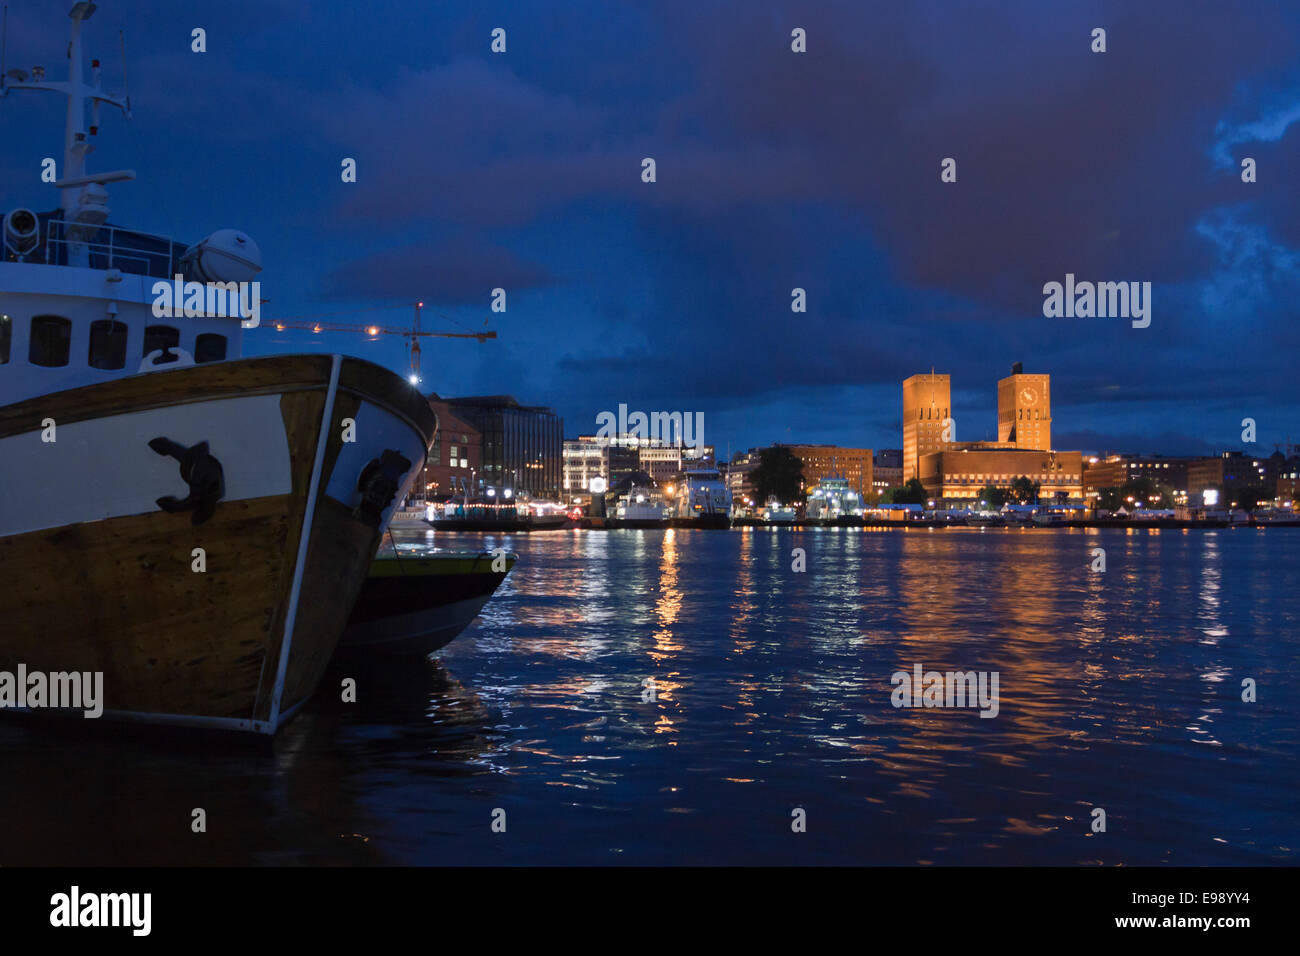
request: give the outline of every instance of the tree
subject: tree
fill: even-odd
[[[1155,508],[1168,509],[1174,506],[1174,497],[1171,489],[1149,476],[1142,476],[1128,480],[1119,490],[1120,503],[1126,506],[1127,510],[1132,510],[1140,503],[1143,508]],[[1131,497],[1133,502],[1127,501]]]
[[[899,504],[924,504],[928,501],[927,494],[923,485],[917,478],[911,478],[902,487],[890,489],[885,493],[890,499],[885,503]]]
[[[1118,510],[1124,502],[1124,498],[1119,487],[1115,486],[1109,486],[1098,489],[1098,508],[1104,510],[1114,512]]]
[[[989,507],[993,509],[1001,508],[1008,501],[1008,494],[1006,490],[992,485],[987,485],[979,490],[977,497],[977,502],[982,501]]]
[[[761,504],[774,497],[784,505],[800,501],[804,479],[801,460],[785,446],[776,445],[759,451],[759,464],[750,472],[750,479],[755,489],[755,501]]]
[[[1235,507],[1248,512],[1255,510],[1261,502],[1269,501],[1274,497],[1274,493],[1265,486],[1260,484],[1238,486],[1229,492],[1228,505],[1232,506],[1235,501]],[[1221,495],[1220,502],[1225,500]]]
[[[1020,476],[1013,481],[1009,494],[1010,499],[1020,504],[1037,504],[1041,486],[1039,482],[1033,481],[1026,476]]]

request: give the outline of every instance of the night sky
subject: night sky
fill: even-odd
[[[1053,444],[1063,449],[1196,453],[1238,448],[1263,454],[1300,433],[1295,368],[1300,336],[1300,5],[1263,3],[895,3],[517,2],[105,2],[87,24],[87,54],[104,60],[106,88],[122,90],[118,29],[125,29],[133,122],[107,110],[90,170],[136,168],[137,182],[109,185],[112,222],[194,241],[223,226],[245,229],[263,249],[263,327],[247,335],[245,353],[345,350],[406,373],[402,341],[272,330],[274,317],[335,314],[328,320],[408,325],[412,300],[426,301],[425,328],[499,331],[498,341],[426,340],[424,384],[444,395],[503,393],[557,409],[569,436],[593,432],[599,410],[704,411],[706,441],[734,451],[782,440],[900,448],[901,379],[932,367],[953,376],[957,440],[996,438],[996,383],[1015,361],[1053,376]],[[0,207],[56,208],[57,190],[38,181],[42,157],[62,157],[62,100],[50,94],[14,93],[0,104]],[[1153,282],[1152,326],[1141,330],[1118,318],[1044,319],[1042,286],[1070,272],[1080,280]],[[43,65],[64,80],[68,1],[9,0],[8,68]],[[1241,445],[1242,418],[1258,420],[1259,444]],[[808,314],[791,314],[791,288],[807,289]],[[507,54],[489,52],[492,28],[507,29]],[[957,158],[958,182],[940,183],[942,158]],[[358,160],[358,183],[340,182],[342,158]],[[190,53],[192,28],[206,28],[208,53]],[[1243,156],[1258,161],[1258,183],[1240,181]],[[790,52],[792,28],[807,30],[808,53]],[[490,312],[490,291],[507,289],[508,312]],[[1090,52],[1092,28],[1107,29],[1107,53]],[[658,182],[641,183],[641,159],[656,158]]]

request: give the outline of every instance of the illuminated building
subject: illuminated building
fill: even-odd
[[[444,399],[455,415],[475,428],[482,435],[482,469],[479,477],[486,487],[509,488],[535,497],[557,499],[562,493],[562,419],[551,409],[538,406],[524,406],[508,395]]]
[[[827,478],[841,478],[861,496],[872,491],[873,454],[871,449],[841,447],[834,445],[785,445],[788,450],[801,461],[805,490],[815,487]]]
[[[951,416],[950,375],[933,373],[913,375],[903,381],[903,480],[919,477],[919,463],[921,456],[942,450],[945,420]]]
[[[419,497],[419,490],[422,486],[428,499],[462,493],[462,482],[467,483],[482,473],[482,440],[478,430],[455,414],[451,407],[435,394],[430,394],[427,399],[438,420],[438,431],[428,452],[423,476],[412,491],[412,497]]]
[[[1248,457],[1240,452],[1224,452],[1217,456],[1194,459],[1188,465],[1188,488],[1189,498],[1199,501],[1204,491],[1208,489],[1217,489],[1227,496],[1225,500],[1230,502],[1235,488],[1267,485],[1271,476],[1276,473],[1269,459]]]
[[[985,486],[1010,488],[1017,478],[1024,477],[1039,484],[1039,498],[1049,500],[1063,494],[1066,498],[1080,498],[1082,494],[1082,453],[1042,451],[1004,447],[987,447],[992,443],[968,443],[947,446],[943,451],[921,456],[920,478],[928,496],[953,501],[974,500]]]
[[[1114,454],[1086,460],[1083,476],[1083,494],[1086,499],[1095,500],[1102,489],[1112,487],[1117,489],[1136,479],[1147,478],[1166,486],[1172,491],[1176,501],[1185,501],[1188,493],[1188,465],[1196,459],[1173,457]]]
[[[998,442],[1010,443],[1019,448],[1042,450],[1051,450],[1050,376],[1046,374],[1023,374],[1021,362],[1012,366],[1012,374],[998,382]]]
[[[639,470],[639,461],[637,449],[627,444],[607,439],[599,439],[594,436],[580,436],[579,438],[566,440],[563,444],[562,459],[562,485],[566,498],[585,495],[589,492],[591,478],[600,477],[611,487]]]
[[[879,500],[879,496],[888,489],[900,487],[904,484],[903,471],[903,449],[888,449],[879,451],[873,456],[871,496],[867,499],[873,503]]]

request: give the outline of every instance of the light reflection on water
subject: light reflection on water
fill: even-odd
[[[4,819],[36,821],[29,841],[0,862],[118,862],[1206,864],[1296,862],[1299,723],[1289,678],[1297,672],[1296,605],[1300,535],[1285,529],[1147,533],[1029,529],[859,530],[743,529],[463,535],[399,532],[399,540],[476,550],[505,546],[520,560],[476,624],[429,663],[327,677],[327,688],[267,754],[234,750],[198,759],[186,749],[123,741],[111,748],[5,727],[0,741],[11,774]],[[981,720],[975,711],[893,709],[889,675],[917,663],[927,670],[997,670],[1001,687],[1000,716]],[[203,805],[221,840],[189,838],[189,809]],[[358,678],[358,704],[337,701],[340,676]],[[1241,678],[1257,680],[1260,702],[1241,703]],[[1090,834],[1091,809],[1107,811],[1108,833]],[[808,833],[790,832],[794,807],[807,811]],[[1097,546],[1106,548],[1106,573],[1088,570]],[[795,546],[807,550],[807,572],[790,570]],[[507,833],[489,828],[495,807],[507,811]]]

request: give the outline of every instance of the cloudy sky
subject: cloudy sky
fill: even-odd
[[[110,187],[114,222],[194,241],[222,226],[245,229],[263,249],[264,320],[245,352],[343,350],[406,371],[402,342],[271,330],[273,316],[331,315],[331,320],[409,324],[409,301],[425,300],[425,327],[498,330],[498,341],[427,340],[424,383],[444,395],[505,393],[561,412],[569,435],[593,432],[600,410],[703,411],[706,441],[736,450],[781,440],[900,447],[901,378],[931,368],[952,374],[958,440],[996,437],[996,383],[1015,361],[1052,376],[1056,447],[1197,453],[1236,447],[1263,453],[1300,432],[1295,362],[1300,350],[1300,5],[1180,1],[1098,3],[862,3],[567,0],[563,2],[117,2],[106,0],[87,25],[87,53],[104,59],[106,86],[122,88],[118,30],[125,30],[133,122],[106,114],[91,169],[136,168],[139,180]],[[0,206],[56,207],[55,189],[38,183],[41,158],[61,155],[62,107],[50,94],[14,94],[0,104]],[[1154,292],[1149,329],[1115,318],[1043,318],[1043,285],[1069,274],[1091,281],[1151,281]],[[43,64],[62,79],[67,22],[57,0],[9,0],[8,67]],[[1259,444],[1241,445],[1242,418],[1258,421]],[[808,313],[791,313],[791,288],[807,289]],[[957,183],[940,182],[942,158],[957,159]],[[507,312],[489,311],[492,288],[507,289]],[[190,52],[192,28],[207,30],[207,53]],[[341,182],[342,158],[357,159],[358,182]],[[807,30],[807,54],[790,51],[793,28]],[[1091,53],[1093,28],[1107,29],[1107,53]],[[489,51],[494,27],[506,29],[507,53]],[[1242,158],[1256,159],[1258,182],[1241,182]],[[656,159],[657,183],[641,182],[642,158]]]

